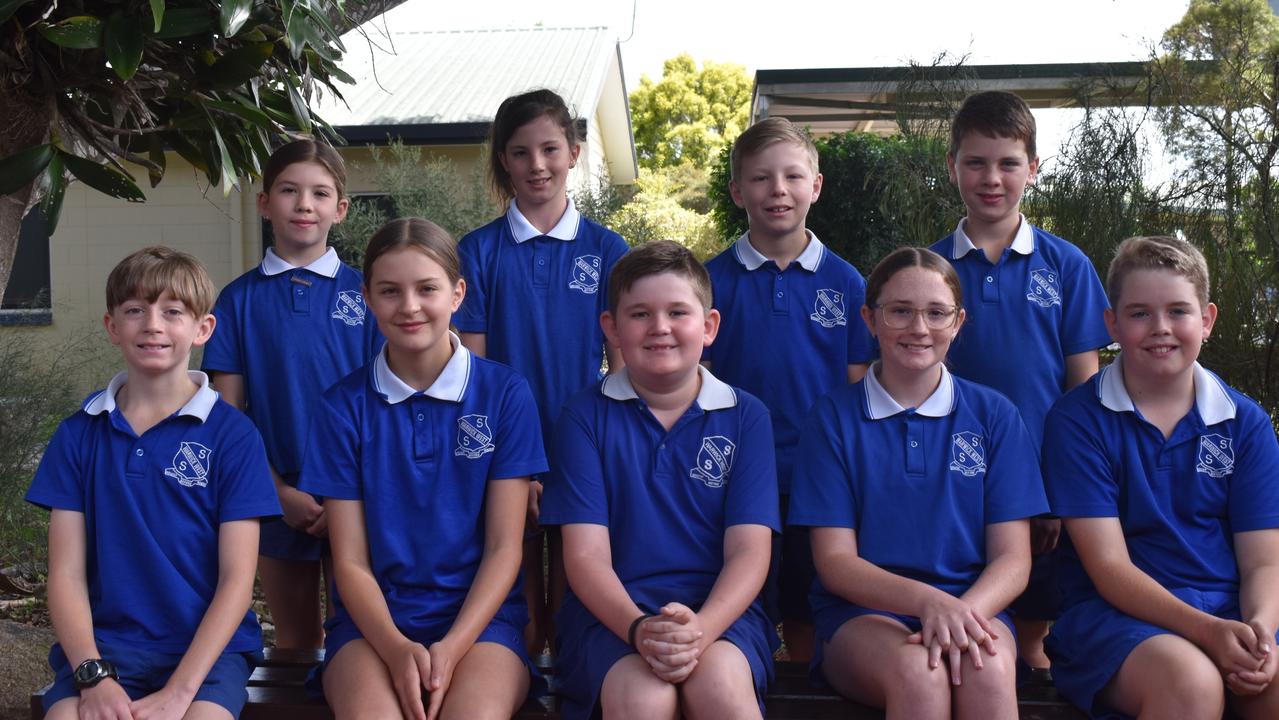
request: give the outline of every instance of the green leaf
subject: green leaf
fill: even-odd
[[[68,170],[78,179],[95,189],[110,196],[134,202],[145,202],[145,196],[132,180],[112,167],[64,152],[58,151]]]
[[[232,102],[208,99],[202,101],[204,105],[239,117],[258,126],[271,130],[275,130],[275,124],[268,115],[258,108],[239,102]]]
[[[296,79],[285,77],[285,84],[292,109],[299,128],[304,132],[311,132],[312,128],[312,124],[310,114],[305,101],[293,83]]]
[[[100,47],[102,43],[103,23],[101,19],[93,16],[82,15],[68,18],[52,25],[42,24],[38,29],[41,35],[51,42],[61,47],[73,49],[91,49]]]
[[[122,11],[117,11],[108,20],[105,26],[103,35],[106,55],[116,75],[122,80],[128,81],[136,72],[141,61],[145,39],[143,28],[137,17],[127,15]]]
[[[163,22],[155,34],[157,39],[172,39],[207,33],[215,28],[214,15],[206,8],[174,8],[166,12],[163,17]]]
[[[167,166],[167,159],[163,139],[157,134],[150,135],[149,158],[160,169],[149,169],[148,171],[151,187],[155,188],[161,181]]]
[[[22,189],[35,178],[48,166],[55,152],[49,143],[25,148],[5,158],[0,161],[0,195],[7,195]]]
[[[153,18],[153,24],[152,33],[159,32],[162,26],[166,7],[165,0],[150,0],[150,7]]]
[[[195,168],[209,175],[209,164],[204,154],[185,136],[179,133],[161,133],[163,140],[184,159]]]
[[[228,196],[233,188],[238,188],[238,181],[235,171],[235,167],[221,134],[215,125],[212,126],[213,134],[220,157],[220,182],[222,186],[224,196]]]
[[[16,12],[19,7],[32,1],[30,0],[0,0],[0,24],[7,22]]]
[[[222,0],[221,7],[220,23],[222,34],[226,37],[233,37],[249,18],[254,0]]]
[[[238,87],[261,74],[262,67],[274,52],[274,45],[270,43],[253,43],[233,50],[216,59],[213,64],[200,72],[201,76],[214,88],[233,88]]]
[[[47,166],[43,180],[45,187],[45,194],[41,202],[40,208],[46,219],[49,233],[52,234],[56,228],[58,222],[67,184],[62,160],[59,154],[55,153]]]

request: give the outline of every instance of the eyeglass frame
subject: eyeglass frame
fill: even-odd
[[[905,325],[898,326],[889,321],[889,316],[881,311],[881,316],[886,326],[892,329],[899,330],[907,329],[914,325],[916,317],[922,317],[925,327],[931,330],[944,330],[952,328],[957,324],[960,313],[963,309],[963,305],[933,306],[922,308],[917,308],[905,303],[894,303],[887,305],[877,303],[871,306],[872,310],[883,310],[890,306],[908,309],[913,313]],[[946,325],[935,327],[930,324],[926,313],[942,309],[946,309],[949,319]]]

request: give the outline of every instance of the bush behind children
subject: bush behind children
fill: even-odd
[[[1024,221],[1018,201],[1036,171],[1033,116],[1009,93],[978,93],[957,114],[948,163],[969,214],[934,250],[904,248],[888,254],[866,280],[804,227],[823,184],[811,140],[785,119],[752,126],[734,146],[730,195],[749,215],[751,229],[704,268],[679,244],[654,241],[625,254],[622,239],[577,214],[563,187],[581,148],[570,113],[556,94],[540,90],[507,99],[494,122],[491,176],[508,212],[458,243],[426,219],[392,220],[370,239],[363,274],[336,261],[326,236],[347,208],[340,156],[313,140],[286,144],[268,164],[258,208],[275,229],[276,247],[218,297],[197,260],[162,247],[129,255],[109,276],[104,327],[126,368],[56,430],[27,497],[50,511],[49,605],[59,643],[49,653],[56,680],[44,697],[49,717],[236,717],[262,641],[248,602],[258,566],[284,642],[328,650],[309,686],[325,695],[337,716],[509,717],[540,684],[529,658],[551,640],[565,717],[761,717],[780,617],[793,658],[811,651],[813,679],[896,717],[1016,717],[1016,645],[1035,666],[1051,661],[1061,693],[1092,715],[1279,717],[1274,638],[1279,624],[1279,445],[1265,412],[1196,362],[1217,316],[1202,255],[1186,241],[1152,236],[1124,241],[1102,286],[1082,252]],[[1048,507],[1066,519],[1057,578],[1027,586],[1032,557],[1057,543]],[[540,539],[524,545],[524,526],[542,524],[563,535],[563,566],[542,577]],[[1065,608],[1040,654],[1041,626],[1057,581]],[[331,556],[332,615],[321,632],[318,581]],[[1121,356],[1097,374],[1097,348],[1114,338]],[[191,347],[207,344],[204,366],[214,377],[187,370]],[[552,625],[559,581],[568,589]]]

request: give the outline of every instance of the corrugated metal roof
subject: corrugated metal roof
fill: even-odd
[[[353,86],[339,86],[348,105],[327,97],[320,105],[321,115],[334,126],[462,123],[491,121],[500,102],[508,96],[536,88],[550,88],[563,96],[576,116],[590,118],[594,114],[617,41],[607,27],[459,30],[432,32],[390,33],[366,25],[367,38],[354,31],[343,38],[349,52],[341,65],[358,83]]]

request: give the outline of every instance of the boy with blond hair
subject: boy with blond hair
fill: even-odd
[[[947,359],[953,373],[996,389],[1011,399],[1022,415],[1037,450],[1042,442],[1045,414],[1061,395],[1098,372],[1098,349],[1110,343],[1101,316],[1107,305],[1098,275],[1087,257],[1075,245],[1030,224],[1019,210],[1025,188],[1034,181],[1038,168],[1035,119],[1026,103],[1010,92],[988,91],[968,97],[952,121],[947,167],[968,211],[953,233],[930,247],[951,262],[960,277],[968,321],[963,335],[952,345]],[[1029,589],[1012,607],[1018,635],[1019,654],[1032,668],[1048,667],[1041,643],[1059,604],[1047,556],[1056,546],[1061,521],[1046,517],[1032,520],[1032,549],[1037,557]]]
[[[1061,399],[1047,416],[1042,467],[1051,507],[1065,521],[1061,578],[1065,607],[1046,642],[1057,687],[1067,698],[1094,716],[1116,713],[1144,718],[1217,719],[1228,705],[1241,719],[1279,718],[1279,691],[1273,683],[1279,663],[1274,644],[1279,618],[1279,450],[1270,416],[1257,403],[1230,387],[1196,361],[1218,315],[1210,300],[1207,265],[1197,247],[1174,237],[1135,237],[1121,243],[1106,279],[1112,309],[1105,311],[1105,323],[1122,350],[1114,363]]]
[[[865,281],[853,266],[828,249],[806,226],[807,213],[822,191],[816,146],[805,132],[785,118],[769,118],[750,127],[736,140],[732,150],[730,192],[735,203],[746,211],[750,227],[734,244],[706,264],[722,324],[716,341],[702,357],[716,375],[760,398],[769,409],[773,423],[782,514],[784,519],[800,426],[815,400],[842,385],[860,380],[873,354],[873,341],[857,314],[864,300]],[[803,661],[811,657],[813,646],[812,618],[807,596],[815,574],[806,528],[786,528],[774,548],[773,567],[764,593],[771,616],[781,620],[790,659]]]
[[[49,719],[179,717],[195,720],[237,717],[247,698],[245,685],[262,647],[260,629],[250,606],[256,565],[259,518],[280,513],[259,434],[246,417],[219,399],[203,373],[187,371],[192,347],[205,344],[214,330],[214,287],[203,267],[191,256],[160,246],[137,251],[118,264],[107,279],[105,329],[111,342],[120,348],[127,368],[57,428],[25,499],[50,510],[48,605],[57,640],[49,656],[56,678],[42,700]]]

